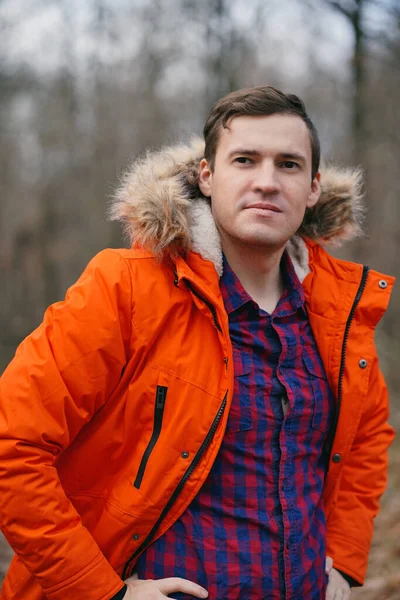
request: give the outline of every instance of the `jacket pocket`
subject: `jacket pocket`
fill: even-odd
[[[154,422],[153,431],[140,463],[138,471],[133,486],[139,490],[144,475],[147,463],[154,448],[160,435],[161,431],[164,409],[168,388],[164,386],[157,386],[154,413]]]

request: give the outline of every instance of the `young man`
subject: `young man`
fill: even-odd
[[[2,588],[2,600],[133,600],[204,597],[220,600],[350,598],[350,586],[363,584],[374,519],[386,483],[387,449],[394,434],[388,423],[387,395],[374,348],[373,332],[388,303],[393,280],[359,265],[331,258],[316,241],[338,241],[358,233],[359,177],[349,172],[319,172],[319,138],[299,99],[269,87],[257,87],[227,95],[214,106],[205,127],[205,146],[178,147],[144,157],[127,175],[116,197],[113,215],[124,222],[133,243],[130,250],[105,250],[95,257],[63,301],[48,308],[42,325],[23,342],[1,380],[0,415],[0,509],[2,530],[16,553]]]

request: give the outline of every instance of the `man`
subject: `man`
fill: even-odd
[[[388,423],[387,395],[374,348],[373,331],[388,304],[393,279],[358,265],[331,258],[315,240],[336,242],[358,233],[359,175],[327,171],[319,175],[319,137],[300,100],[269,87],[257,87],[227,95],[214,106],[205,126],[205,145],[166,150],[143,158],[126,176],[116,196],[113,217],[123,220],[133,242],[130,250],[105,250],[95,257],[63,301],[48,308],[42,325],[23,342],[1,380],[0,421],[0,508],[2,529],[16,553],[2,588],[2,600],[120,600],[208,597],[217,600],[254,599],[348,599],[351,585],[363,584],[374,519],[386,483],[387,449],[394,434]]]

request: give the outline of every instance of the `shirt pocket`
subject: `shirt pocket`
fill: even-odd
[[[312,427],[322,432],[326,433],[329,429],[331,423],[331,419],[333,403],[333,398],[320,356],[317,349],[313,347],[309,349],[306,345],[303,350],[303,362],[311,392],[311,397],[313,402],[312,413]]]
[[[234,375],[234,390],[232,402],[229,413],[226,430],[226,434],[236,432],[251,430],[253,425],[252,421],[251,392],[251,377],[252,367],[250,353],[241,350],[233,345]]]

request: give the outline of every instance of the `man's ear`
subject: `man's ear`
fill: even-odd
[[[199,174],[198,183],[200,189],[204,196],[211,197],[211,191],[212,173],[209,165],[207,159],[203,158],[200,163],[200,170]]]
[[[313,180],[311,184],[310,193],[307,202],[307,207],[310,208],[314,206],[317,202],[319,199],[321,194],[320,173],[318,172]]]

